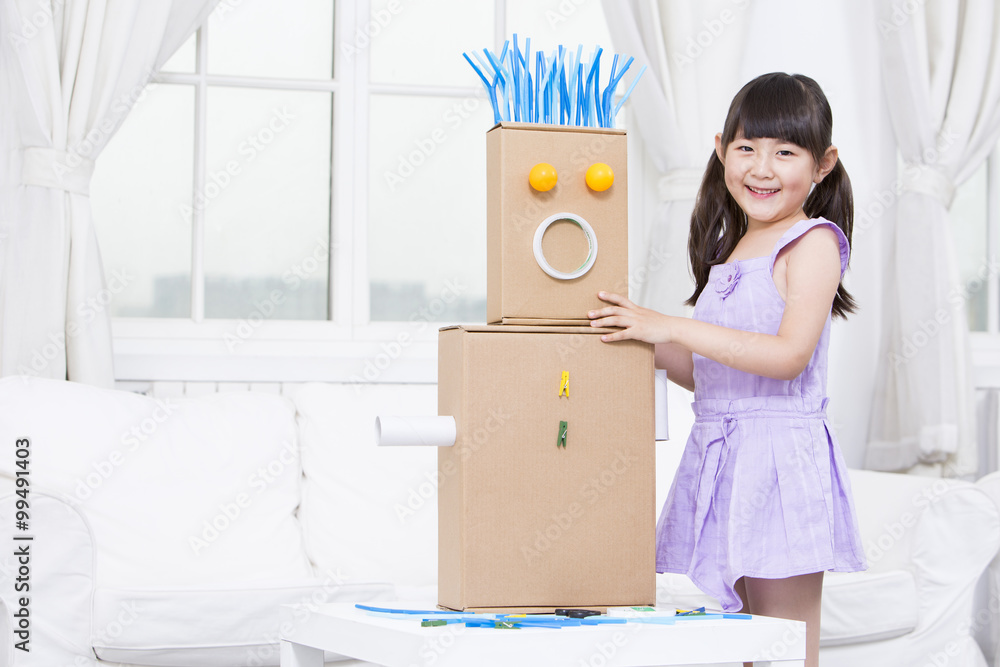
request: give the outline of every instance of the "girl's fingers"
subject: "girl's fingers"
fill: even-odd
[[[613,305],[588,311],[587,315],[592,327],[605,327],[618,329],[618,331],[602,335],[601,340],[605,342],[611,342],[623,340],[641,340],[649,342],[667,342],[668,338],[663,325],[655,312],[637,306],[621,295],[602,291],[597,294],[600,299]]]
[[[604,342],[613,342],[633,338],[630,334],[630,329],[622,329],[612,333],[602,335],[600,339]]]
[[[592,319],[590,323],[591,326],[596,328],[605,327],[612,327],[617,326],[615,317],[602,317],[598,319]]]
[[[619,307],[615,306],[611,306],[596,310],[588,311],[588,317],[592,320],[596,318],[607,317],[618,314]]]
[[[627,318],[615,315],[616,316],[604,317],[597,319],[591,320],[591,326],[597,328],[603,327],[622,328],[628,330],[635,324]]]
[[[594,310],[588,311],[588,317],[592,319],[600,317],[604,317],[612,315],[622,315],[639,312],[641,309],[638,308],[627,299],[616,295],[606,295],[609,297],[603,300],[617,304],[612,306],[608,306]]]
[[[598,296],[601,300],[621,306],[629,307],[633,304],[626,298],[614,293],[603,292],[599,292]]]
[[[588,315],[592,327],[601,327],[618,328],[619,330],[612,333],[602,335],[601,340],[605,342],[612,342],[636,338],[636,332],[633,332],[633,327],[641,321],[642,310],[626,298],[618,294],[606,292],[599,292],[598,297],[602,300],[613,305],[589,311]]]

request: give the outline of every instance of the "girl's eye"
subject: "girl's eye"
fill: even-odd
[[[788,150],[780,150],[779,149],[778,154],[784,156],[788,156],[793,155],[792,151]]]
[[[752,147],[744,145],[745,146],[738,146],[737,149],[738,151],[747,152],[752,152]]]

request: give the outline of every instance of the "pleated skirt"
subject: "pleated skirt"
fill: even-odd
[[[687,574],[702,591],[718,599],[727,612],[743,606],[733,586],[742,576],[773,579],[823,571],[859,571],[867,568],[859,533],[846,466],[825,414],[826,401],[792,396],[771,396],[730,400],[705,399],[694,402],[696,419],[657,526],[657,571]]]

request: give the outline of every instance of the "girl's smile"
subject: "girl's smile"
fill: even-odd
[[[824,156],[823,164],[817,164],[810,152],[802,147],[781,139],[766,137],[747,139],[740,134],[723,150],[720,134],[716,139],[717,154],[723,164],[727,189],[747,216],[749,225],[780,223],[793,223],[806,218],[803,206],[814,183],[820,182],[836,161],[836,149],[831,147],[833,158],[827,169],[828,156]]]

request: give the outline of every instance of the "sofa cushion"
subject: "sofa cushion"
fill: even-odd
[[[824,580],[820,640],[822,646],[830,646],[882,640],[903,635],[913,631],[917,625],[919,608],[916,583],[912,573],[903,569],[880,572],[826,573]]]
[[[916,629],[918,607],[916,583],[913,574],[907,570],[893,570],[885,572],[825,573],[823,589],[820,639],[822,647],[882,640],[906,634]],[[718,601],[702,592],[686,576],[677,574],[657,574],[657,605],[690,609],[701,607],[720,609]]]
[[[920,546],[913,543],[922,531],[914,529],[928,510],[937,506],[950,494],[966,484],[957,480],[895,474],[890,477],[885,472],[851,469],[849,475],[859,528],[870,571],[893,571],[910,567],[914,549]],[[886,502],[885,496],[890,493],[898,501]]]
[[[435,447],[376,447],[373,426],[377,415],[431,416],[436,414],[437,394],[435,385],[340,384],[310,384],[299,386],[291,396],[297,406],[305,486],[299,515],[303,526],[309,558],[320,569],[338,568],[354,580],[389,581],[406,586],[433,587],[437,580],[437,452]]]
[[[299,502],[301,479],[294,408],[290,401],[276,395],[241,392],[182,399],[155,399],[128,392],[102,389],[77,383],[25,377],[0,378],[0,442],[12,442],[16,436],[31,439],[32,488],[47,491],[77,504],[90,523],[99,552],[96,562],[98,586],[188,585],[226,580],[240,581],[312,576],[295,513]],[[14,456],[0,457],[0,489],[11,486],[16,472]]]
[[[284,604],[343,602],[384,602],[393,599],[393,587],[387,584],[355,584],[342,581],[336,572],[325,578],[208,586],[194,588],[98,589],[94,602],[94,650],[102,661],[167,666],[258,666],[279,664],[279,635],[282,631],[279,607]],[[340,657],[329,653],[325,659],[330,660]]]

